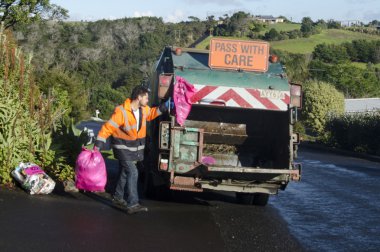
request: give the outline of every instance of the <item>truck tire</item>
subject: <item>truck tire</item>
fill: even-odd
[[[258,206],[266,206],[269,200],[269,194],[263,193],[255,193],[253,199],[252,204]]]
[[[166,185],[154,185],[153,180],[153,178],[154,174],[150,172],[151,173],[148,173],[145,182],[144,189],[144,193],[145,197],[155,200],[163,201],[170,200],[171,197],[170,190]]]
[[[239,204],[246,205],[251,205],[253,203],[254,195],[249,193],[236,193],[236,199]]]

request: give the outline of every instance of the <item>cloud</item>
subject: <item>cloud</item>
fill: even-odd
[[[149,17],[154,16],[153,12],[149,10],[144,12],[136,11],[134,11],[133,16],[134,17],[138,17],[149,16],[151,16]]]
[[[175,23],[182,21],[185,19],[185,16],[182,10],[181,10],[178,9],[173,12],[175,13],[170,14],[166,17],[164,19],[166,22],[170,22]]]
[[[345,0],[346,3],[353,4],[362,5],[376,2],[379,0],[359,0],[361,1],[355,0]]]
[[[350,9],[352,10],[348,10],[345,14],[340,17],[335,18],[336,20],[345,21],[351,20],[354,21],[356,20],[364,22],[364,23],[369,22],[375,20],[379,20],[380,15],[380,11],[375,10],[365,11],[357,9]]]
[[[363,14],[363,20],[370,22],[371,21],[376,20],[380,20],[380,11],[368,11]]]
[[[242,3],[248,0],[206,0],[208,1],[202,0],[181,0],[188,4],[214,4],[226,6],[228,5],[235,6],[241,6],[244,4]]]
[[[120,18],[121,17],[117,17],[112,15],[105,18],[107,20],[115,20]]]

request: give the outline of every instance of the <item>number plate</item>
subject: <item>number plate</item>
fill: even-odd
[[[264,98],[275,99],[285,99],[285,93],[277,90],[260,90],[260,97]]]

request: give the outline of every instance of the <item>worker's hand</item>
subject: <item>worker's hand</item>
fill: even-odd
[[[168,108],[170,107],[170,99],[169,99],[164,103],[167,109]]]
[[[102,149],[103,149],[105,143],[99,140],[96,140],[94,146],[94,148],[92,149],[100,151]]]
[[[170,100],[165,101],[167,102],[161,102],[159,106],[159,110],[163,113],[166,113],[167,112],[170,105]]]

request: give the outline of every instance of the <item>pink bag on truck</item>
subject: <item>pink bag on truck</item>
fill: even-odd
[[[98,150],[90,150],[83,147],[81,152],[78,157],[76,161],[75,174],[76,174],[75,179],[75,184],[77,188],[82,190],[94,192],[99,192],[103,191],[107,181],[107,177],[106,168],[105,162],[101,154]]]
[[[176,76],[176,83],[174,86],[174,92],[173,96],[175,107],[175,108],[177,123],[182,126],[184,125],[185,121],[191,110],[192,104],[191,98],[196,92],[196,90],[194,86],[183,78],[184,77]]]

